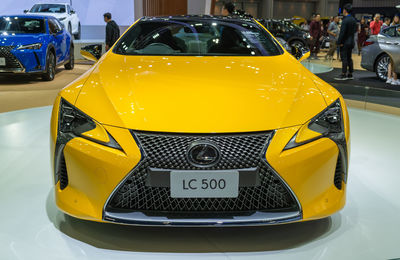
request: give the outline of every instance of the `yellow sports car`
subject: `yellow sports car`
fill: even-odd
[[[311,220],[327,217],[341,209],[345,203],[349,145],[349,120],[344,100],[337,91],[309,71],[277,42],[266,29],[255,20],[246,18],[199,16],[143,18],[136,22],[89,71],[61,91],[54,104],[51,125],[51,144],[56,204],[63,212],[78,218],[95,221],[140,225],[179,225],[183,226],[214,225],[263,225]],[[84,54],[95,60],[95,55],[86,47]]]

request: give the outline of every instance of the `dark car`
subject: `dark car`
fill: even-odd
[[[290,20],[277,20],[272,19],[268,20],[259,20],[268,30],[270,32],[275,36],[283,39],[291,46],[297,46],[304,47],[308,45],[308,39],[310,38],[310,34],[306,31],[301,28]]]
[[[0,74],[37,74],[42,76],[43,80],[52,81],[55,76],[56,67],[62,65],[68,70],[72,70],[74,66],[73,42],[70,34],[56,18],[50,16],[28,15],[16,15],[12,16],[0,16]]]

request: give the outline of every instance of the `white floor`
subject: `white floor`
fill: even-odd
[[[400,128],[400,117],[352,109],[351,113],[352,140],[351,161],[348,190],[348,201],[344,210],[330,218],[313,222],[264,227],[238,228],[144,228],[93,223],[79,220],[66,216],[55,208],[51,187],[51,174],[49,160],[49,126],[50,108],[47,107],[0,114],[0,260],[19,259],[125,259],[266,259],[391,259],[400,257],[400,172],[399,168]]]

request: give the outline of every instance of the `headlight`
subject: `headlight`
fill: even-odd
[[[36,44],[23,45],[17,48],[18,50],[25,49],[29,49],[36,50],[41,48],[42,47],[42,43],[34,43]]]
[[[344,129],[343,113],[340,101],[340,99],[338,99],[329,106],[323,111],[312,119],[311,119],[309,123],[302,126],[289,142],[283,150],[286,150],[306,144],[321,138],[328,138],[335,142],[338,148],[339,152],[335,173],[335,178],[336,178],[338,172],[342,178],[338,180],[343,180],[346,184],[348,173],[348,155],[346,139]],[[335,185],[339,189],[341,189],[341,184],[337,184],[335,179]]]
[[[312,38],[311,37],[309,33],[306,33],[302,36],[306,39]]]
[[[309,123],[303,126],[293,137],[286,146],[284,150],[290,149],[313,141],[320,138],[325,137],[329,138],[339,145],[345,143],[345,137],[343,119],[343,115],[340,100],[338,99],[329,106],[327,108],[312,119],[311,119]]]
[[[123,150],[120,146],[114,139],[103,127],[81,111],[76,108],[64,99],[61,99],[59,112],[58,127],[58,132],[57,141],[58,145],[65,145],[67,142],[76,137],[81,137],[106,146],[113,148]]]

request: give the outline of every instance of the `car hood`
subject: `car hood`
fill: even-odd
[[[0,46],[18,46],[36,43],[39,43],[44,42],[44,34],[25,34],[7,35],[1,34],[0,37]]]
[[[58,19],[63,17],[67,17],[69,15],[66,13],[61,13],[45,12],[41,12],[39,13],[28,13],[31,14],[45,16],[50,16],[54,17]]]
[[[199,133],[263,131],[302,124],[309,120],[326,107],[325,101],[312,79],[308,77],[304,67],[289,54],[272,57],[193,57],[125,56],[108,53],[97,65],[83,87],[75,105],[84,112],[101,123],[131,129],[150,131]]]

